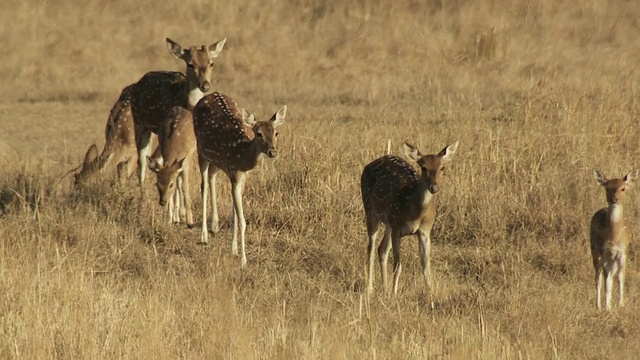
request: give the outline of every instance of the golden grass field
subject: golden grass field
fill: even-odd
[[[482,358],[581,359],[636,358],[640,352],[639,188],[632,189],[624,213],[633,235],[627,267],[626,307],[597,312],[588,238],[590,215],[606,204],[603,190],[593,181],[592,168],[618,178],[640,165],[639,95],[640,3],[633,1],[411,1],[272,1],[2,1],[0,20],[3,53],[0,64],[0,359],[151,358],[155,359],[365,359],[459,359]],[[221,175],[218,188],[222,230],[205,246],[196,245],[200,229],[168,225],[149,175],[142,198],[135,177],[119,185],[110,175],[82,190],[74,190],[68,171],[80,164],[90,143],[104,144],[104,124],[121,89],[151,70],[180,70],[185,66],[166,51],[165,36],[186,46],[208,44],[227,36],[227,43],[217,62],[213,88],[232,97],[263,120],[285,104],[290,108],[279,138],[279,157],[265,160],[248,178],[244,199],[247,228],[248,267],[242,270],[230,250],[231,198],[228,179]],[[376,264],[376,291],[368,302],[364,296],[367,240],[359,184],[363,166],[386,152],[388,141],[396,155],[406,139],[431,154],[457,139],[461,140],[441,191],[432,247],[433,292],[424,292],[416,239],[405,237],[402,250],[404,268],[397,297],[383,294]],[[200,223],[199,174],[191,182],[196,221]]]

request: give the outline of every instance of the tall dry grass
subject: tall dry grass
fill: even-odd
[[[362,0],[348,5],[338,1],[120,2],[92,0],[83,2],[44,1],[2,2],[0,29],[4,49],[0,62],[0,127],[0,358],[634,358],[640,350],[639,277],[634,241],[630,250],[627,281],[627,306],[609,314],[595,311],[593,279],[587,242],[589,217],[606,202],[591,175],[591,167],[617,177],[639,165],[638,97],[639,4],[629,1],[395,1]],[[209,43],[226,36],[228,41],[217,63],[214,87],[264,118],[286,103],[290,109],[275,160],[266,159],[249,178],[245,194],[249,266],[243,271],[229,249],[231,213],[229,184],[223,180],[218,191],[223,228],[209,247],[196,246],[198,231],[169,225],[151,190],[141,199],[135,180],[118,185],[109,177],[82,190],[73,190],[66,172],[78,164],[91,142],[103,143],[103,125],[120,90],[153,69],[181,70],[182,65],[168,55],[162,41],[168,36],[184,45]],[[402,252],[404,267],[397,298],[384,296],[376,273],[377,294],[368,303],[363,297],[367,243],[358,182],[363,165],[386,152],[387,141],[398,154],[402,140],[410,140],[426,152],[437,151],[456,138],[462,144],[448,169],[433,237],[434,291],[426,295],[420,275],[416,241],[406,237]],[[639,235],[638,188],[626,202],[626,215],[635,235]],[[197,178],[191,185],[199,215]]]

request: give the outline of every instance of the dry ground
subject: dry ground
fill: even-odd
[[[241,358],[414,358],[635,358],[640,352],[640,278],[635,239],[631,246],[627,280],[627,306],[609,313],[596,311],[587,237],[589,217],[605,204],[604,193],[591,177],[592,167],[617,177],[640,165],[638,118],[638,55],[640,51],[640,3],[633,1],[373,1],[240,1],[2,1],[0,77],[0,358]],[[167,224],[153,192],[141,199],[135,179],[117,185],[108,177],[82,191],[73,190],[67,171],[77,166],[92,141],[102,145],[104,123],[120,89],[154,69],[181,70],[182,65],[167,53],[163,43],[166,35],[185,45],[209,43],[228,36],[227,44],[217,63],[214,88],[231,96],[264,119],[286,103],[290,110],[281,132],[279,158],[265,161],[249,178],[245,196],[249,264],[245,271],[230,253],[230,191],[225,179],[219,189],[223,229],[207,247],[195,245],[200,232]],[[433,236],[434,292],[424,293],[415,239],[405,238],[402,254],[405,265],[397,298],[384,295],[376,272],[377,292],[368,303],[364,298],[366,237],[358,181],[363,165],[384,153],[390,140],[393,153],[400,153],[400,143],[408,139],[426,152],[436,152],[456,138],[461,144],[447,174]],[[633,189],[625,211],[633,233],[638,235],[640,189]],[[199,218],[198,176],[191,185]]]

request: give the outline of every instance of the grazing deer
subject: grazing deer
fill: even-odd
[[[96,145],[92,144],[87,152],[79,173],[75,175],[75,186],[80,186],[90,181],[98,174],[102,172],[111,164],[116,164],[118,176],[120,180],[127,178],[132,174],[135,167],[137,154],[135,139],[134,123],[131,111],[131,93],[133,84],[123,89],[118,99],[112,108],[105,129],[105,142],[103,150],[99,156]],[[158,158],[159,154],[157,150],[154,154],[154,158]]]
[[[368,279],[367,292],[371,293],[373,289],[374,243],[381,223],[385,224],[385,233],[377,250],[380,264],[384,289],[387,289],[387,261],[390,250],[393,246],[394,270],[393,294],[397,294],[398,281],[402,268],[400,258],[400,248],[401,238],[407,235],[418,235],[420,255],[423,274],[427,289],[430,289],[430,233],[434,223],[436,214],[436,205],[435,196],[439,190],[446,162],[450,161],[460,143],[456,141],[435,155],[422,155],[417,148],[404,142],[405,155],[417,163],[421,170],[420,174],[406,161],[395,155],[386,155],[366,165],[361,176],[361,189],[366,218],[368,237]]]
[[[601,291],[603,274],[605,279],[605,287],[606,309],[611,310],[612,287],[614,273],[617,278],[619,290],[619,306],[623,306],[624,276],[626,257],[626,252],[629,242],[629,236],[628,231],[624,223],[622,201],[625,197],[625,192],[628,187],[633,184],[638,177],[638,170],[631,171],[621,179],[606,179],[604,175],[598,171],[594,170],[593,175],[595,179],[605,190],[608,207],[598,210],[591,219],[590,234],[590,242],[593,265],[595,273],[596,293],[596,308],[601,309]]]
[[[156,173],[157,180],[156,184],[159,195],[159,204],[164,207],[168,201],[169,222],[179,223],[181,215],[186,214],[186,221],[189,228],[193,227],[193,217],[191,209],[191,200],[189,190],[189,179],[192,155],[196,152],[196,142],[193,125],[192,114],[189,110],[181,107],[174,107],[158,134],[159,148],[164,163],[160,163],[148,156],[149,168]]]
[[[191,110],[202,97],[210,91],[214,64],[213,59],[218,57],[224,46],[226,38],[207,46],[203,46],[199,49],[193,46],[186,50],[167,37],[166,44],[171,54],[186,63],[186,76],[179,72],[160,71],[148,72],[133,86],[131,106],[135,125],[135,135],[138,154],[139,180],[140,184],[144,183],[147,158],[149,151],[149,140],[152,133],[157,134],[163,123],[169,116],[170,111],[177,105]]]
[[[234,216],[232,242],[232,253],[237,256],[237,233],[239,228],[240,232],[241,252],[241,266],[245,266],[247,261],[245,251],[245,232],[246,224],[243,212],[242,201],[242,192],[247,172],[254,168],[263,153],[272,158],[277,155],[276,145],[276,138],[278,134],[275,128],[284,122],[287,109],[286,105],[276,112],[269,121],[257,121],[243,109],[240,113],[235,102],[227,96],[215,92],[204,97],[193,110],[194,126],[197,142],[198,158],[202,180],[201,190],[203,209],[201,238],[199,243],[208,244],[207,215],[207,204],[208,188],[211,188],[212,217],[211,222],[212,232],[217,232],[219,221],[216,200],[216,176],[219,170],[224,171],[231,181],[233,202]]]

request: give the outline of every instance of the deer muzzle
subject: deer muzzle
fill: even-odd
[[[209,82],[207,81],[206,81],[199,84],[199,87],[201,91],[206,92],[210,90],[211,86]]]
[[[272,158],[276,157],[278,152],[277,151],[276,149],[268,149],[267,151],[267,155],[271,158]]]

